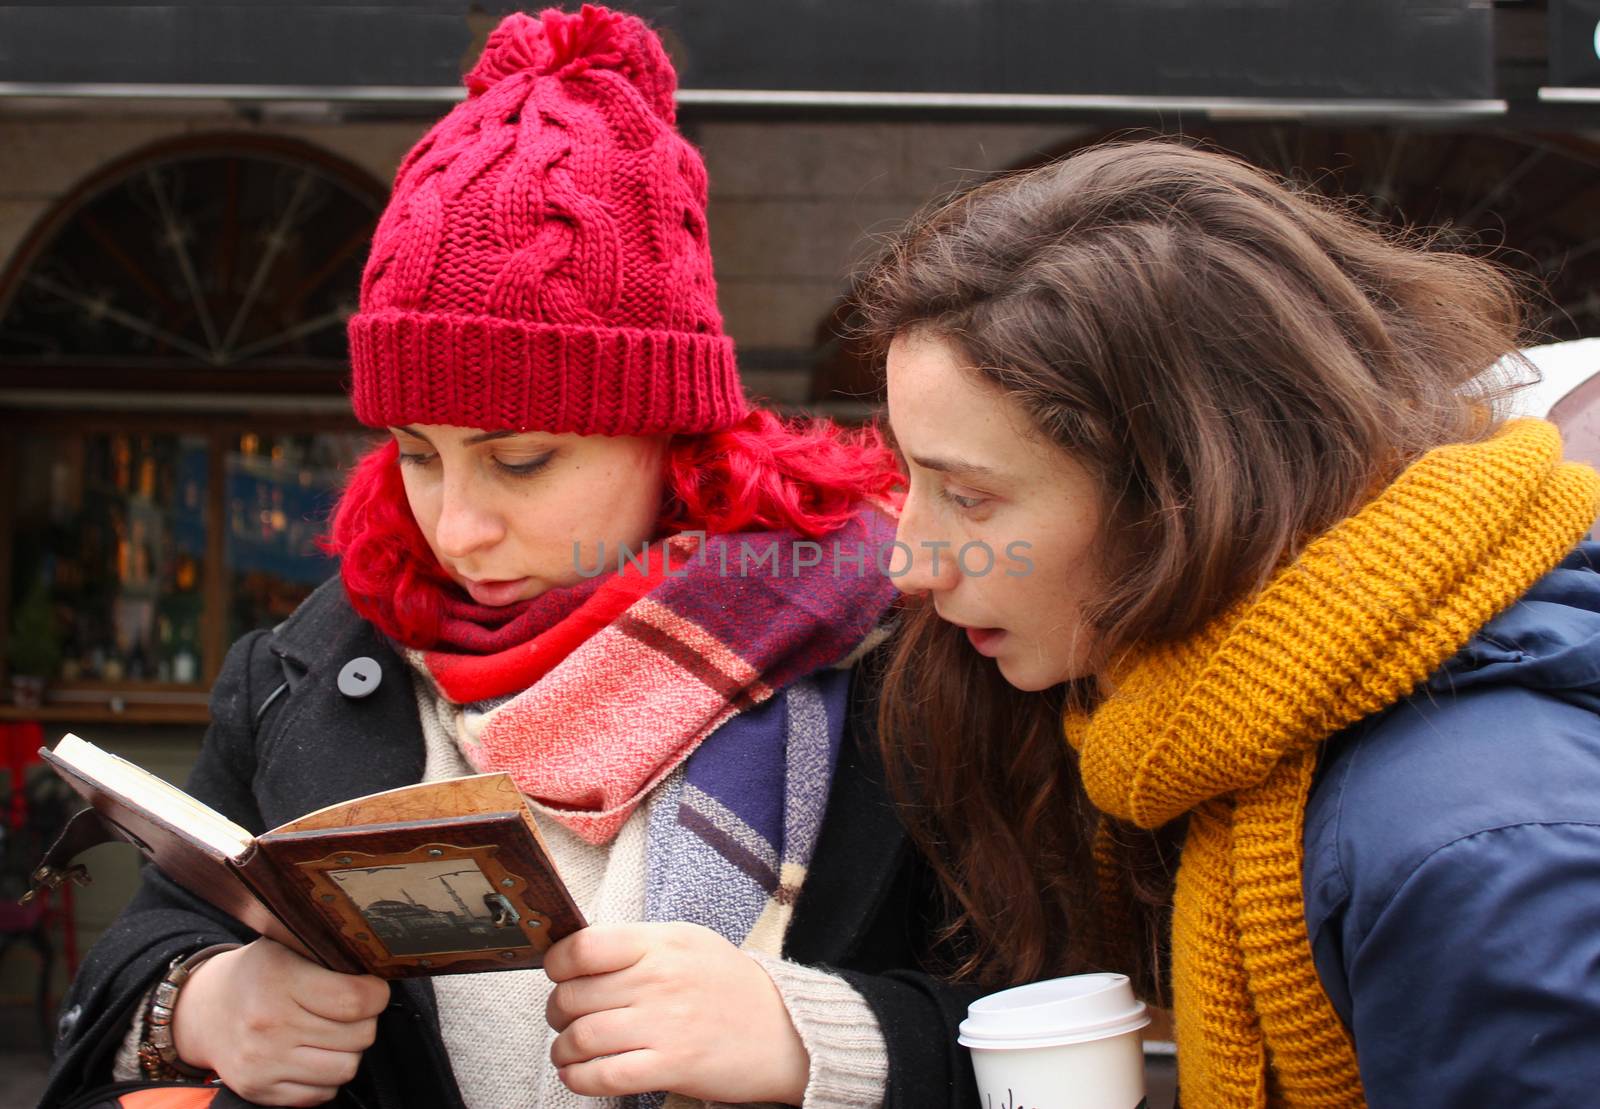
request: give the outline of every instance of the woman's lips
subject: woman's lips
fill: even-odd
[[[509,580],[463,581],[463,586],[476,603],[491,606],[501,606],[514,603],[519,597],[529,579],[524,577],[519,579]]]
[[[965,629],[968,640],[978,653],[987,657],[993,657],[998,653],[1000,642],[1006,634],[1005,629],[993,628],[975,628],[969,627]]]
[[[936,608],[935,611],[940,618],[964,631],[971,645],[978,653],[987,657],[993,657],[998,653],[1001,643],[1007,633],[1003,628],[969,626],[952,619]]]

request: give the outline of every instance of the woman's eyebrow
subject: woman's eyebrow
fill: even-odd
[[[524,433],[512,430],[497,430],[480,433],[462,440],[462,445],[469,446],[519,435]],[[410,425],[393,427],[391,430],[400,432],[432,445],[428,438]]]
[[[957,459],[948,459],[936,457],[912,456],[911,461],[920,467],[938,472],[968,476],[989,477],[995,476],[997,472],[993,468]]]

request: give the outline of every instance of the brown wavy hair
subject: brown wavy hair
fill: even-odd
[[[924,212],[889,244],[860,287],[867,337],[882,350],[895,336],[918,330],[952,344],[976,373],[1021,407],[1037,430],[1091,470],[1107,510],[1098,550],[1107,581],[1090,612],[1097,670],[1136,645],[1184,638],[1264,582],[1308,540],[1348,516],[1428,448],[1487,436],[1506,386],[1503,361],[1523,338],[1523,297],[1506,270],[1481,258],[1445,251],[1420,234],[1381,230],[1348,207],[1297,189],[1237,159],[1171,141],[1098,145],[1042,167],[986,182]],[[1096,968],[1127,970],[1157,998],[1181,825],[1149,833],[1113,826],[1114,878],[1125,895],[1107,902],[1089,844],[1099,819],[1084,795],[1059,719],[1069,698],[1093,708],[1093,678],[1041,694],[1017,692],[930,610],[912,603],[886,674],[879,722],[886,764],[910,826],[955,900],[960,975],[999,983]]]

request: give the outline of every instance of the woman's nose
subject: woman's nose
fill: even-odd
[[[960,576],[953,544],[917,528],[917,518],[908,511],[902,513],[896,535],[896,548],[890,566],[891,576],[899,591],[912,595],[931,592],[946,592],[956,585]]]
[[[435,542],[440,554],[459,559],[493,546],[505,536],[504,523],[498,515],[480,503],[470,488],[461,483],[447,481],[441,493],[440,511],[436,527]]]

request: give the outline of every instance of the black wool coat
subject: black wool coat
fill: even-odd
[[[211,696],[212,723],[186,790],[255,834],[330,804],[421,780],[425,745],[406,664],[378,631],[354,613],[336,579],[324,585],[276,630],[251,632],[232,647]],[[885,1109],[968,1109],[978,1098],[966,1052],[956,1042],[956,1027],[978,990],[952,986],[925,972],[941,905],[932,875],[908,841],[885,791],[873,732],[874,694],[858,667],[845,739],[819,842],[784,945],[785,958],[837,972],[864,996],[880,1023],[891,1062]],[[110,1079],[112,1061],[139,1000],[174,956],[218,942],[249,940],[253,934],[148,867],[135,897],[87,956],[62,1005],[54,1064],[41,1107],[51,1109]],[[396,980],[374,1044],[339,1101],[364,1109],[459,1109],[461,1101],[441,1037],[431,982]],[[358,657],[376,662],[382,677],[363,697],[340,692],[340,670]]]

